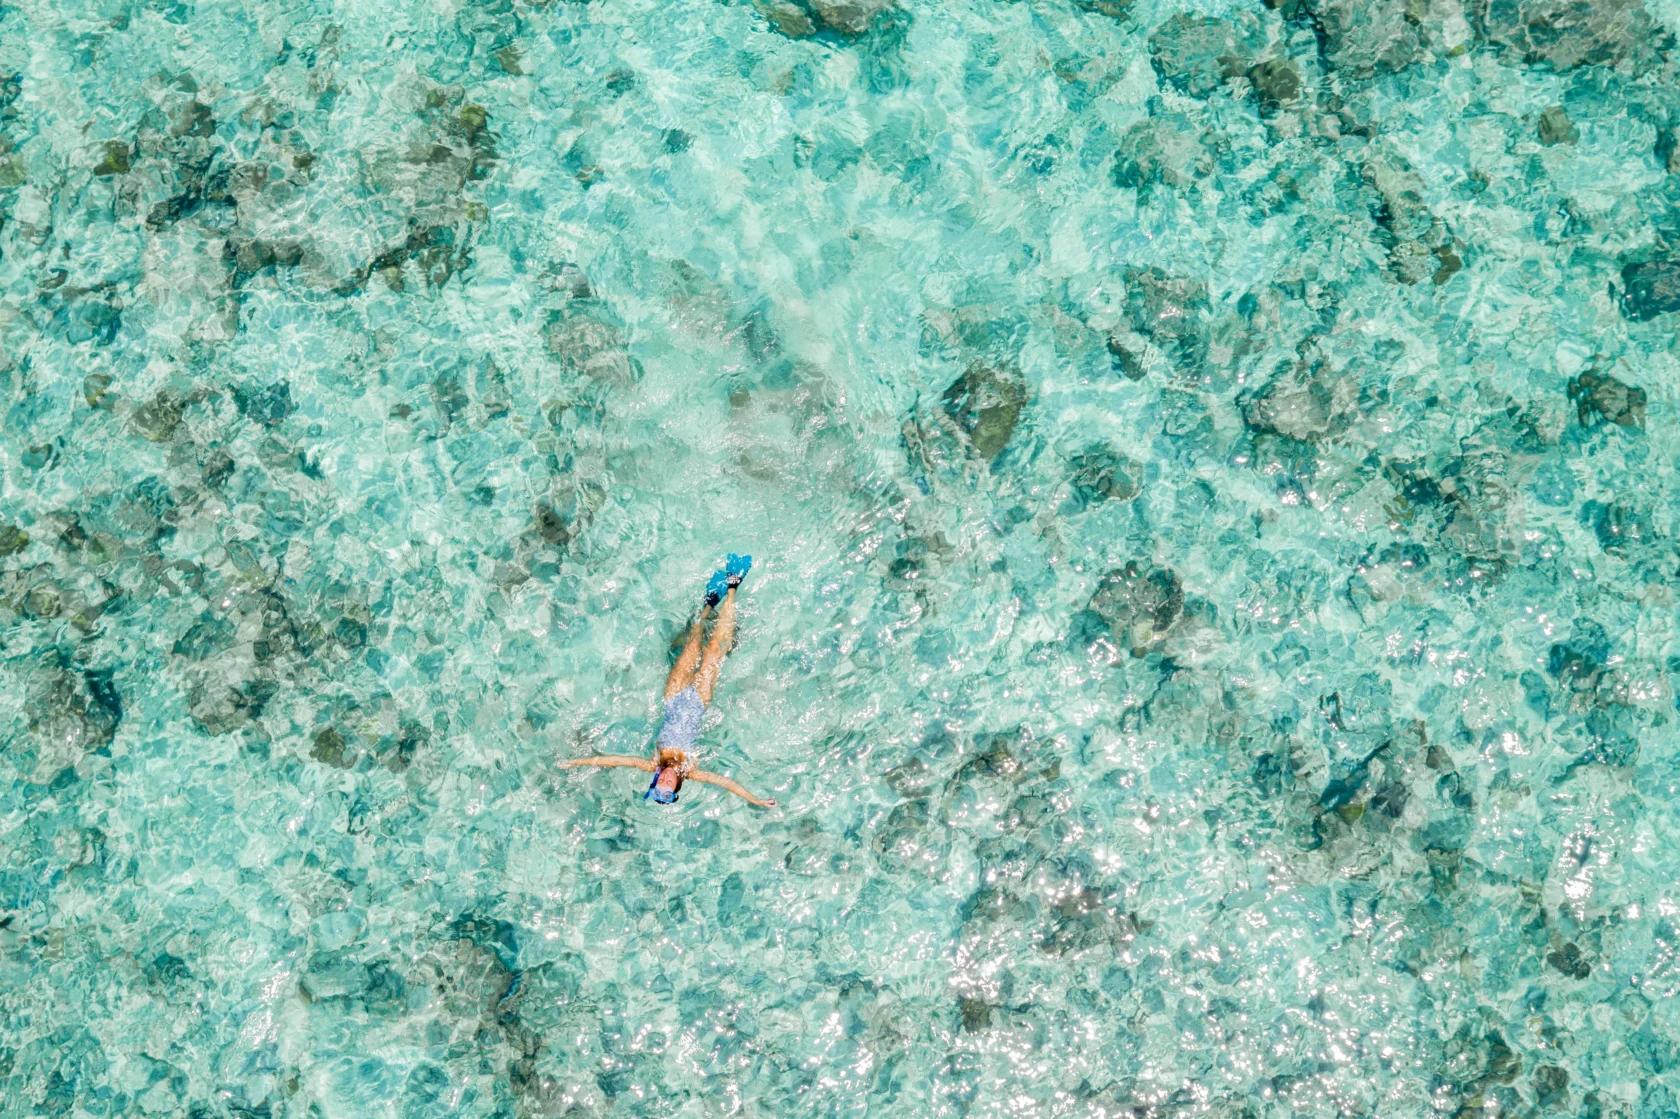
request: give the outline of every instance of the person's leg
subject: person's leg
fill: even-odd
[[[700,664],[704,621],[709,611],[708,607],[702,606],[691,627],[683,650],[668,676],[663,697],[667,700],[694,682],[697,668]]]
[[[736,596],[735,588],[731,586],[721,602],[710,640],[707,644],[702,662],[693,682],[703,703],[710,704],[714,688],[721,672],[722,665],[732,646],[735,626]]]

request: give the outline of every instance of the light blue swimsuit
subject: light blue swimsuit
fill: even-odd
[[[691,754],[695,751],[705,705],[695,688],[691,685],[670,697],[665,703],[664,720],[658,738],[659,747],[679,750]]]

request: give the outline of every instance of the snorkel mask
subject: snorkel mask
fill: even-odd
[[[644,795],[644,800],[651,799],[657,803],[664,804],[674,804],[677,800],[677,794],[674,789],[670,790],[662,789],[658,787],[660,772],[656,772]]]

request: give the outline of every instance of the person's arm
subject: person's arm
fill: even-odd
[[[566,761],[561,764],[561,768],[567,768],[583,766],[608,767],[632,767],[651,772],[656,771],[657,767],[654,762],[646,758],[612,755],[604,755]]]
[[[686,779],[717,786],[726,790],[759,807],[774,807],[778,803],[773,799],[759,798],[730,778],[703,770],[696,770],[687,775]]]

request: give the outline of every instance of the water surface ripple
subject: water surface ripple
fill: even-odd
[[[452,1116],[1670,1117],[1680,1104],[1675,396],[1680,285],[1680,6],[1675,0],[665,0],[18,1],[0,12],[0,1115],[305,1119]],[[693,785],[673,810],[644,804],[634,774],[555,769],[568,756],[647,749],[662,681],[707,575],[729,550],[755,553],[738,642],[703,730],[710,763],[782,802],[768,813]]]

